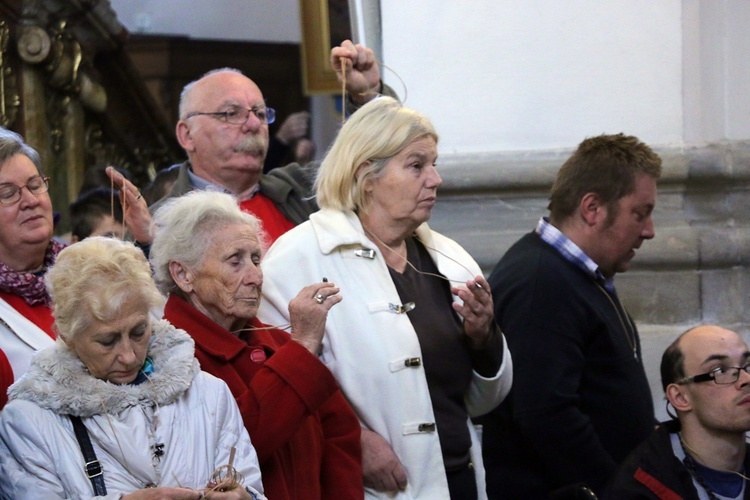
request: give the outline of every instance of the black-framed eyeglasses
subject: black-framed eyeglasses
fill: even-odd
[[[733,384],[738,380],[741,370],[744,370],[745,372],[750,374],[750,363],[740,367],[718,367],[706,373],[684,378],[676,382],[677,384],[696,383],[706,382],[713,380],[715,384],[724,385]]]
[[[32,194],[37,196],[47,192],[49,187],[48,182],[51,177],[45,176],[45,177],[37,175],[29,179],[27,183],[21,186],[11,183],[4,183],[0,184],[0,205],[9,206],[19,202],[21,198],[22,189],[25,187]]]
[[[212,116],[222,121],[233,124],[244,124],[248,118],[251,112],[258,118],[261,123],[270,124],[275,121],[276,113],[275,109],[265,106],[258,106],[251,108],[245,108],[241,106],[233,105],[228,107],[225,111],[217,112],[194,112],[188,113],[185,119],[188,119],[194,116],[205,115]]]

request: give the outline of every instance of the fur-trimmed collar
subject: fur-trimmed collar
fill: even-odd
[[[147,354],[153,359],[154,372],[146,382],[136,385],[118,385],[92,377],[85,366],[75,354],[60,339],[52,346],[38,352],[33,359],[29,371],[9,389],[9,401],[17,398],[33,402],[39,406],[59,414],[67,414],[85,417],[103,413],[116,414],[129,407],[140,405],[165,405],[174,402],[189,388],[194,378],[200,371],[199,363],[194,356],[194,343],[191,337],[182,330],[178,330],[165,320],[152,320],[152,341]]]

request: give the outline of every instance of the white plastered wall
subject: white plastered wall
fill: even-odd
[[[743,35],[750,20],[750,2],[739,0],[570,0],[563,2],[555,0],[472,0],[456,2],[380,0],[383,61],[397,72],[408,90],[408,104],[432,117],[441,135],[441,154],[562,149],[572,148],[586,136],[624,131],[656,146],[690,146],[725,140],[747,140],[750,136],[750,38]],[[402,82],[386,70],[385,79],[403,94]]]
[[[492,151],[553,149],[573,146],[586,136],[624,131],[654,144],[679,144],[682,140],[682,3],[678,0],[571,0],[563,2],[544,0],[523,1],[474,0],[451,2],[381,0],[383,59],[402,77],[408,89],[408,105],[430,115],[441,135],[441,151],[447,153],[471,153]],[[401,83],[386,72],[387,81],[398,88]]]

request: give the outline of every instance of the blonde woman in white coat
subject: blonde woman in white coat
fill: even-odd
[[[276,242],[263,261],[265,280],[259,317],[271,325],[288,322],[287,304],[301,286],[328,278],[342,289],[346,298],[329,314],[321,357],[334,374],[363,425],[363,466],[368,498],[485,498],[480,441],[468,418],[484,414],[498,405],[509,391],[512,381],[512,362],[502,334],[494,323],[492,298],[487,283],[473,259],[455,242],[430,230],[427,225],[441,180],[436,168],[438,134],[426,118],[389,98],[379,98],[365,105],[346,122],[322,164],[315,184],[320,211]],[[330,293],[326,287],[309,299],[323,304]]]
[[[56,344],[36,354],[27,373],[9,390],[9,402],[0,415],[0,498],[30,498],[197,499],[202,498],[239,499],[264,498],[257,457],[232,396],[224,382],[200,371],[191,337],[164,321],[153,318],[149,312],[163,301],[152,282],[149,265],[141,251],[128,242],[96,236],[64,249],[47,275],[47,286],[54,304],[55,327],[59,336]],[[230,463],[244,478],[242,484],[220,481],[216,488],[212,481],[214,471]],[[96,457],[86,457],[73,429],[76,416],[83,425]],[[102,466],[89,471],[96,481],[87,477],[86,461]]]

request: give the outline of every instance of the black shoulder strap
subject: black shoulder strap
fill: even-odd
[[[101,465],[96,456],[87,430],[80,417],[69,415],[69,417],[72,422],[75,434],[83,454],[85,461],[85,471],[92,484],[96,496],[103,496],[107,494],[103,476],[103,471]]]

